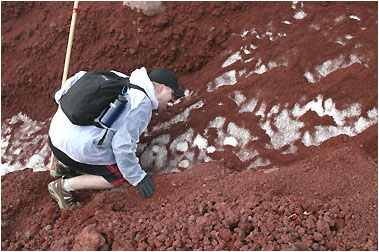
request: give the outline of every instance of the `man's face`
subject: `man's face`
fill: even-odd
[[[161,84],[158,90],[157,98],[158,102],[158,111],[162,111],[166,110],[167,106],[167,103],[173,100],[174,98],[174,93],[173,89],[162,84]]]

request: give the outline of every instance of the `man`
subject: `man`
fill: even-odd
[[[126,107],[117,118],[109,130],[93,126],[83,126],[73,125],[60,107],[53,117],[49,132],[49,145],[59,164],[51,173],[57,180],[50,182],[48,186],[49,192],[58,203],[61,209],[67,209],[74,204],[72,195],[73,191],[85,189],[106,189],[118,186],[126,181],[137,187],[143,197],[151,197],[155,190],[155,185],[151,177],[139,166],[139,160],[136,154],[137,144],[141,135],[146,129],[151,119],[153,110],[164,111],[168,103],[176,97],[183,97],[184,93],[179,88],[177,76],[170,69],[158,68],[147,74],[146,69],[143,67],[132,72],[129,83],[142,87],[146,92],[136,89],[129,89],[124,96],[127,100]],[[63,88],[55,93],[54,97],[57,104],[70,87],[76,83],[86,72],[82,71],[67,80]],[[122,77],[127,77],[126,75],[118,72],[111,71]],[[66,175],[62,177],[62,169]],[[73,171],[77,172],[72,178]]]

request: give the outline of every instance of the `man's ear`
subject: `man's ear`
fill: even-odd
[[[159,84],[158,89],[158,93],[162,93],[164,86],[164,84]]]

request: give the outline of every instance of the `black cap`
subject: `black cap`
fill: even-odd
[[[175,73],[174,73],[170,70],[166,68],[156,68],[151,71],[148,75],[151,81],[166,85],[174,90],[175,96],[180,97],[184,97],[184,93],[183,91],[179,89],[178,80],[178,78]]]

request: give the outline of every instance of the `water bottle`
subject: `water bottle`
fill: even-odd
[[[110,128],[121,112],[125,107],[127,102],[126,98],[124,96],[120,95],[119,95],[116,100],[112,103],[110,105],[106,112],[100,117],[100,123],[107,127],[108,128]]]

